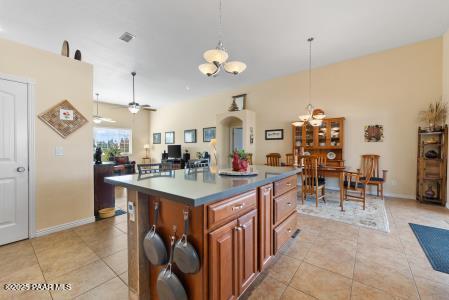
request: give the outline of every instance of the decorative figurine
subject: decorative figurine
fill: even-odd
[[[94,159],[95,157],[95,164],[102,164],[102,153],[103,153],[101,148],[99,147],[96,148]]]

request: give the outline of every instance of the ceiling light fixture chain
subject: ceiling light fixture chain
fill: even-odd
[[[322,109],[315,109],[312,104],[312,43],[315,39],[312,37],[310,37],[306,40],[309,44],[309,59],[308,80],[309,78],[308,87],[308,103],[306,107],[306,114],[298,116],[299,121],[293,122],[292,125],[300,127],[304,125],[310,124],[312,126],[321,126],[323,120],[326,116]]]
[[[229,55],[223,45],[222,10],[222,0],[219,0],[219,5],[218,9],[219,15],[219,25],[218,36],[219,38],[218,43],[215,49],[208,50],[203,53],[203,57],[207,63],[202,64],[198,67],[201,73],[210,77],[216,77],[223,68],[225,72],[235,75],[242,73],[246,68],[246,64],[242,62],[238,61],[228,61]]]
[[[136,72],[134,71],[132,72],[131,73],[132,77],[133,91],[133,101],[128,104],[128,108],[131,113],[133,114],[137,114],[140,110],[140,105],[135,100],[135,80]]]

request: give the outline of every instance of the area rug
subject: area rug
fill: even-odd
[[[410,223],[409,224],[413,231],[434,270],[442,272],[449,274],[449,230]]]
[[[339,191],[326,191],[326,202],[320,200],[318,208],[316,206],[315,198],[311,197],[307,197],[307,199],[302,206],[300,193],[298,193],[298,199],[297,212],[304,214],[324,218],[377,230],[385,232],[389,232],[389,225],[384,200],[371,196],[366,196],[366,208],[364,211],[361,202],[347,201],[344,204],[345,211],[342,212],[339,205]]]

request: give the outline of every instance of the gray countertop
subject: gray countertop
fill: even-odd
[[[251,166],[252,170],[257,171],[258,175],[245,177],[235,176],[227,176],[215,174],[208,169],[180,170],[163,172],[158,174],[136,175],[129,175],[110,177],[105,178],[105,182],[114,185],[125,187],[143,193],[162,197],[196,207],[233,196],[256,188],[263,185],[297,174],[301,171],[293,167],[274,167],[259,165]]]

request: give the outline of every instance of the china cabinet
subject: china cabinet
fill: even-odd
[[[292,126],[293,138],[293,151],[297,156],[299,153],[302,146],[305,154],[312,154],[325,155],[327,158],[327,165],[332,166],[344,166],[343,152],[344,150],[344,122],[345,118],[341,117],[336,118],[325,118],[320,126],[314,127],[309,124],[301,127]]]

